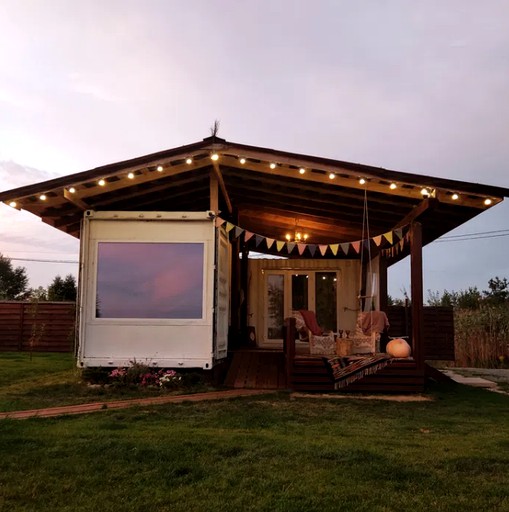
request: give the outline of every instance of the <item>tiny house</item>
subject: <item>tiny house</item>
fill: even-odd
[[[76,358],[80,366],[117,366],[140,360],[156,367],[211,369],[234,349],[247,348],[282,350],[284,320],[296,310],[312,310],[326,329],[338,333],[354,330],[358,311],[387,309],[387,268],[408,256],[411,263],[411,312],[412,376],[424,383],[422,257],[422,247],[509,197],[509,189],[389,170],[376,167],[234,143],[212,136],[199,142],[0,193],[0,200],[14,208],[28,210],[47,223],[81,240],[78,321],[79,349]],[[253,253],[267,256],[252,260]]]

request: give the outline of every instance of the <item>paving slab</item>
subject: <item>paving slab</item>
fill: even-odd
[[[459,384],[469,385],[475,387],[492,389],[490,388],[497,388],[497,383],[482,377],[467,377],[450,370],[443,371],[443,373]]]

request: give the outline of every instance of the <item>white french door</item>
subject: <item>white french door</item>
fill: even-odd
[[[275,270],[265,271],[265,282],[264,299],[265,317],[264,334],[260,344],[270,346],[279,346],[283,338],[283,332],[284,318],[291,316],[293,310],[310,310],[315,311],[319,325],[327,330],[337,331],[338,319],[338,285],[339,272],[335,270],[330,271],[324,270],[300,270]]]

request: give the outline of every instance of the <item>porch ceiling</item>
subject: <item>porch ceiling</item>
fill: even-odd
[[[375,236],[417,219],[423,224],[424,244],[432,241],[509,196],[509,189],[393,171],[357,164],[231,143],[222,139],[209,137],[200,142],[40,183],[2,192],[0,200],[16,208],[26,210],[38,216],[45,222],[76,237],[80,236],[80,223],[84,209],[99,210],[203,211],[211,208],[210,177],[218,180],[220,185],[219,204],[221,216],[254,233],[281,240],[287,232],[298,228],[309,233],[311,243],[349,242],[361,239],[365,190],[367,194],[370,236]],[[425,186],[430,196],[425,200],[420,192]],[[220,158],[214,163],[209,156],[216,152]],[[366,184],[359,184],[359,178],[365,178]],[[491,206],[484,203],[487,198],[492,201]]]

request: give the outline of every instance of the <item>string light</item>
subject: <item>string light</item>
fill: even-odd
[[[240,164],[244,165],[246,163],[246,159],[244,158],[240,158]]]
[[[429,196],[430,194],[429,190],[426,188],[422,188],[420,192],[421,194],[421,195],[425,196]]]
[[[213,153],[211,156],[211,158],[213,161],[217,161],[219,159],[219,155],[217,153]]]
[[[98,185],[101,186],[105,186],[106,184],[106,183],[105,179],[101,179],[98,181]]]
[[[364,185],[366,182],[367,181],[363,178],[360,178],[359,180],[359,184]]]
[[[391,190],[395,190],[397,188],[397,184],[395,183],[391,183],[389,187]]]
[[[457,200],[459,199],[459,195],[457,193],[453,193],[451,197],[452,197],[452,200]]]
[[[192,158],[190,158],[190,157],[186,159],[186,164],[191,165],[193,161]]]
[[[45,201],[47,198],[48,197],[44,194],[41,194],[39,197],[40,200]]]
[[[67,190],[72,194],[74,194],[76,191],[75,187],[71,187]]]
[[[159,172],[163,172],[164,168],[163,170],[163,166],[159,165],[160,166],[157,166],[156,170]]]
[[[333,180],[333,178],[334,180],[336,176],[335,173],[331,172],[329,175],[329,179]]]
[[[305,174],[306,170],[304,168],[300,168],[299,171],[299,172],[301,175]]]
[[[9,204],[10,207],[15,208],[16,208],[17,204],[16,201],[11,201]]]
[[[128,173],[127,177],[130,179],[134,179],[135,178],[135,174],[133,172],[129,172],[131,173]]]
[[[270,169],[274,169],[276,168],[276,164],[274,163],[270,163]]]
[[[484,201],[484,203],[487,207],[488,206],[492,204],[492,199],[488,198],[487,197]]]

